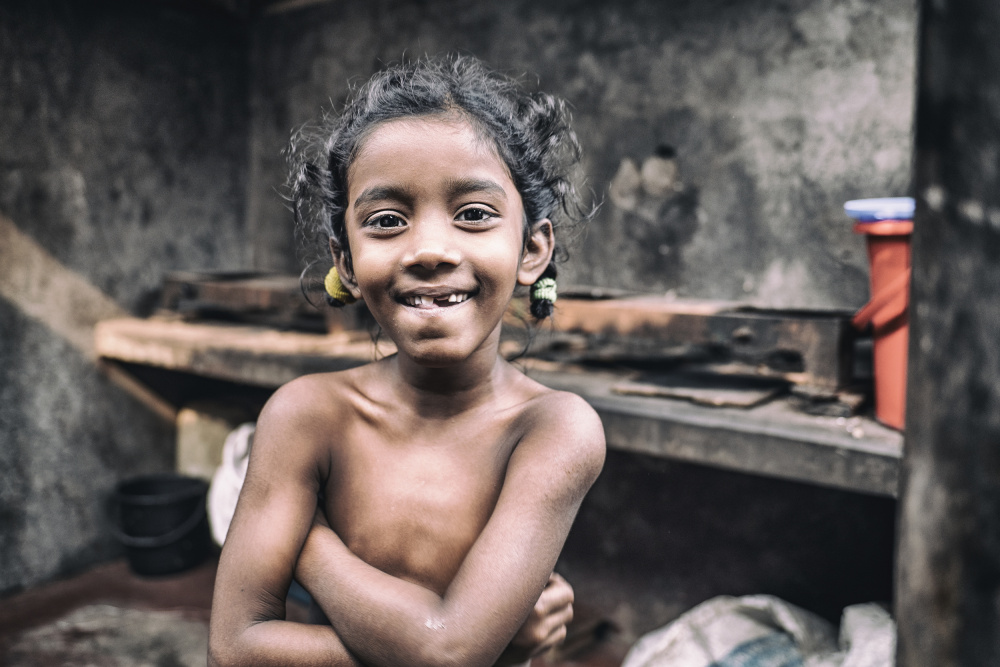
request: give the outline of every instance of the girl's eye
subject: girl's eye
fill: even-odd
[[[481,208],[470,208],[460,211],[457,217],[459,221],[470,222],[484,222],[492,219],[496,217],[496,214],[488,210]]]
[[[392,229],[404,226],[406,222],[397,215],[389,213],[385,213],[374,216],[366,221],[364,226],[379,229]]]

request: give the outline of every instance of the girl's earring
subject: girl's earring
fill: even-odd
[[[557,272],[554,264],[550,263],[540,277],[531,285],[530,298],[530,313],[538,320],[544,319],[552,315],[557,297],[557,286],[556,282]]]
[[[336,267],[335,266],[330,269],[325,278],[324,283],[326,292],[326,296],[328,304],[334,307],[342,307],[347,304],[354,303],[356,300],[344,286]]]

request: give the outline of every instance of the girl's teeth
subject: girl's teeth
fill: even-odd
[[[417,307],[431,305],[435,303],[435,301],[445,301],[448,303],[461,303],[469,298],[469,294],[463,294],[453,293],[444,298],[436,299],[432,297],[420,296],[414,296],[406,298],[409,305]]]

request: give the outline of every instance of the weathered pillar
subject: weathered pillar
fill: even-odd
[[[899,666],[1000,666],[1000,4],[994,0],[923,0],[917,111],[915,191],[918,205],[914,233],[912,312],[904,485],[901,493],[896,612],[899,624]]]

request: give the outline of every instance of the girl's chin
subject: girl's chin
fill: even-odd
[[[423,350],[403,351],[406,355],[413,363],[426,368],[438,368],[442,369],[455,367],[460,365],[469,359],[472,355],[463,351],[449,350]]]
[[[430,340],[401,345],[397,344],[397,350],[417,365],[428,368],[449,368],[459,366],[472,358],[483,349],[482,345],[463,344],[453,338]]]

